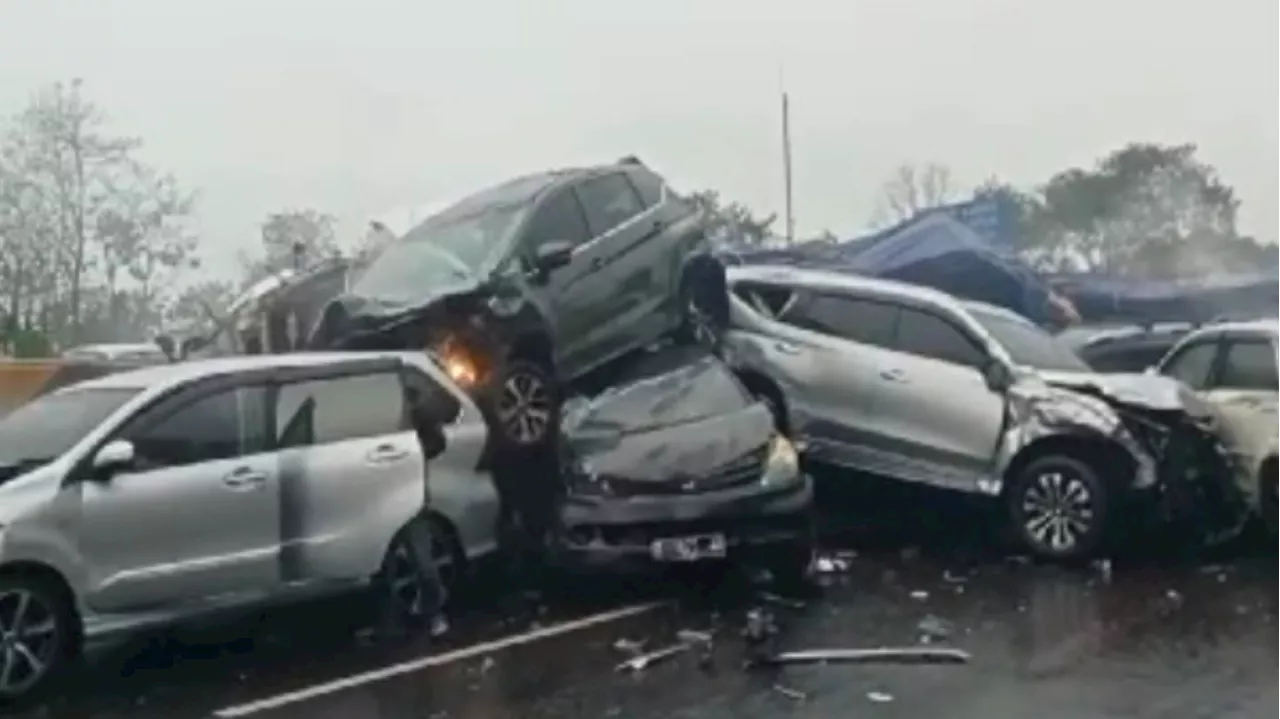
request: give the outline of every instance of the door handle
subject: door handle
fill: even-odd
[[[893,369],[887,369],[881,370],[879,374],[882,379],[889,381],[905,381],[905,374],[903,370],[895,368]]]
[[[376,447],[368,452],[366,456],[367,462],[376,464],[395,462],[408,456],[409,451],[392,444],[384,444]]]
[[[801,353],[801,349],[795,345],[787,342],[777,341],[774,345],[776,350],[782,353],[790,355],[797,355]]]
[[[239,490],[255,489],[264,485],[267,477],[264,473],[255,471],[248,467],[241,467],[234,470],[223,478],[223,484],[229,488]]]

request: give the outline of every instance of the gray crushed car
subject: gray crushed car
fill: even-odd
[[[1119,528],[1135,525],[1133,508],[1153,510],[1157,521],[1190,520],[1206,540],[1237,532],[1245,509],[1230,483],[1230,470],[1213,425],[1213,415],[1186,386],[1164,377],[1095,374],[1070,348],[1021,316],[995,306],[968,302],[928,288],[825,271],[787,267],[751,266],[730,268],[731,328],[725,339],[725,357],[752,391],[771,405],[779,427],[795,439],[808,459],[896,479],[999,498],[1011,533],[1026,550],[1049,559],[1077,558],[1104,551]]]

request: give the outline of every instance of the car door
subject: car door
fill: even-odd
[[[587,261],[589,274],[585,280],[584,299],[590,303],[590,312],[594,320],[586,341],[581,364],[582,368],[591,368],[645,342],[652,334],[652,327],[663,322],[654,305],[662,299],[656,258],[646,259],[646,253],[656,253],[659,247],[652,241],[660,235],[661,228],[656,226],[653,214],[645,208],[635,189],[622,171],[589,176],[576,184],[575,191],[583,207],[592,239],[579,250]]]
[[[277,587],[279,538],[276,458],[267,439],[264,385],[245,386],[219,381],[209,386],[191,388],[150,407],[111,437],[133,442],[136,461],[128,468],[81,482],[80,544],[87,577],[87,601],[95,610],[107,613],[163,608],[220,595],[267,590]]]
[[[1249,479],[1244,488],[1251,493],[1257,489],[1252,479],[1263,458],[1274,451],[1276,444],[1277,420],[1277,359],[1276,348],[1268,337],[1257,335],[1227,335],[1223,339],[1217,363],[1204,388],[1203,395],[1216,409],[1223,424],[1222,435],[1238,466],[1245,468]]]
[[[1004,395],[989,388],[981,370],[989,355],[982,342],[963,328],[962,324],[943,310],[924,306],[901,306],[892,352],[880,354],[876,368],[875,423],[876,433],[886,441],[886,448],[897,455],[899,476],[945,487],[972,491],[980,481],[990,477],[995,450],[1003,428],[1006,404]]]
[[[375,573],[393,536],[425,507],[425,464],[417,435],[410,422],[397,366],[371,370],[340,370],[279,381],[273,393],[274,427],[280,457],[282,576],[286,582],[364,579]]]
[[[871,471],[884,469],[884,437],[879,434],[874,418],[877,412],[874,395],[877,388],[875,369],[889,350],[897,321],[898,308],[872,298],[830,291],[801,291],[794,302],[780,312],[776,320],[789,328],[776,332],[770,352],[798,358],[809,381],[793,383],[789,389],[810,415],[806,437],[816,457]]]
[[[551,323],[558,365],[562,371],[571,370],[586,349],[594,323],[601,321],[602,315],[593,311],[591,258],[585,253],[575,251],[569,263],[542,276],[532,276],[531,285],[538,302]],[[592,239],[581,206],[571,187],[563,187],[554,190],[540,202],[521,234],[520,243],[527,267],[531,268],[534,255],[540,246],[549,242],[566,242],[578,249],[584,246]]]

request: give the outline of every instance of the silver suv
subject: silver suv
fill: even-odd
[[[86,649],[140,630],[207,614],[371,585],[388,591],[416,585],[418,566],[406,558],[405,528],[414,521],[432,522],[441,540],[436,555],[446,575],[467,558],[494,550],[498,499],[489,475],[479,471],[488,433],[474,405],[424,354],[314,354],[241,357],[172,364],[105,376],[48,394],[0,421],[0,699],[16,699],[38,689]],[[424,450],[406,401],[410,397],[444,426],[445,445]],[[430,503],[422,484],[430,452]]]
[[[837,273],[788,267],[745,266],[730,268],[731,328],[726,337],[726,358],[751,390],[773,406],[775,418],[813,460],[912,482],[1001,497],[1012,532],[1032,553],[1052,558],[1076,557],[1098,551],[1122,512],[1121,499],[1157,486],[1164,442],[1153,437],[1186,430],[1208,447],[1215,439],[1187,425],[1194,396],[1168,378],[1094,374],[1067,346],[1025,319],[1003,308],[968,302],[928,288]]]

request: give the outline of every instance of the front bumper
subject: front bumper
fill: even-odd
[[[631,571],[652,568],[651,544],[655,539],[711,534],[724,534],[729,557],[783,544],[810,540],[813,532],[813,481],[807,474],[800,481],[782,488],[763,490],[757,486],[693,495],[676,495],[619,497],[568,495],[559,506],[549,550],[549,560],[555,567],[583,570]]]

